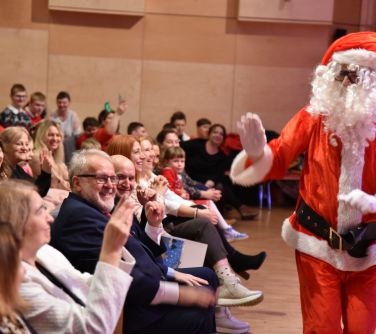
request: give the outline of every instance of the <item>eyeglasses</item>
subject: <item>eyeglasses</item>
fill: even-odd
[[[341,81],[341,82],[347,77],[351,84],[357,84],[359,81],[359,79],[357,71],[351,71],[347,69],[342,69],[339,73],[335,78],[336,81]]]
[[[96,179],[97,184],[106,184],[109,179],[112,184],[117,184],[119,183],[119,179],[118,176],[114,175],[114,176],[101,175],[89,174],[83,174],[79,175],[76,176],[80,177],[91,177]]]
[[[122,174],[117,174],[117,176],[119,181],[120,182],[118,183],[123,182],[128,179],[129,180],[133,181],[134,180],[134,176],[129,176]]]

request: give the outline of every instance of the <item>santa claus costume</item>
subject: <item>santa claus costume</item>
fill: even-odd
[[[376,213],[365,215],[357,208],[338,200],[338,196],[350,193],[353,189],[360,189],[369,194],[376,194],[376,143],[375,138],[376,124],[376,32],[362,32],[347,35],[336,41],[329,47],[321,63],[316,69],[312,85],[312,96],[309,104],[299,111],[282,130],[280,137],[266,144],[264,130],[258,115],[247,113],[239,123],[239,132],[245,149],[236,158],[231,169],[231,178],[236,184],[251,185],[266,180],[283,178],[291,162],[303,152],[305,157],[300,183],[300,195],[294,213],[283,222],[282,237],[290,245],[296,249],[296,260],[299,277],[304,333],[331,334],[374,334],[376,326],[376,244],[371,240],[361,252],[346,251],[351,247],[341,235],[348,235],[349,230],[376,223]]]

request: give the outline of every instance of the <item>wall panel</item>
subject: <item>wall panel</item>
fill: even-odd
[[[109,58],[87,57],[60,55],[51,55],[49,58],[49,87],[48,91],[49,99],[49,105],[55,108],[55,97],[60,90],[66,90],[71,93],[72,101],[72,109],[79,113],[81,120],[88,116],[97,116],[100,110],[102,110],[105,102],[109,101],[112,107],[116,109],[119,93],[129,101],[128,113],[123,116],[122,129],[125,130],[128,122],[132,120],[139,120],[139,114],[140,78],[141,64],[139,60],[129,60],[117,58]]]
[[[195,123],[198,118],[207,117],[215,122],[223,123],[227,128],[230,124],[231,116],[232,90],[233,78],[233,66],[222,64],[206,64],[175,62],[149,61],[145,61],[144,65],[143,76],[142,103],[141,119],[152,133],[156,133],[169,118],[174,111],[181,110],[186,113],[188,120],[187,129],[190,134],[195,133]]]
[[[36,90],[46,91],[47,85],[47,54],[48,32],[43,30],[26,29],[0,28],[0,43],[1,47],[0,58],[1,69],[0,84],[0,107],[2,111],[4,105],[9,104],[9,95],[10,87],[15,83],[20,83],[24,84],[30,94]]]

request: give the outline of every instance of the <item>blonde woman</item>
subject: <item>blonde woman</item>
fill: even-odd
[[[58,334],[69,333],[95,333],[112,334],[114,330],[118,319],[123,310],[124,303],[132,278],[129,274],[133,267],[135,261],[131,254],[123,247],[128,240],[133,214],[133,207],[124,200],[120,201],[105,229],[99,259],[94,274],[82,273],[74,268],[64,255],[54,248],[48,245],[50,238],[50,226],[53,220],[47,211],[43,200],[34,189],[33,185],[17,181],[2,181],[0,185],[0,221],[7,221],[12,225],[18,238],[22,238],[21,249],[21,258],[25,274],[20,287],[20,295],[27,303],[27,307],[23,313],[27,321],[40,333]]]
[[[34,146],[35,148],[33,157],[30,163],[34,177],[41,175],[40,162],[39,164],[41,152],[47,151],[51,152],[53,158],[52,163],[51,188],[70,191],[70,187],[68,179],[68,171],[64,161],[63,133],[58,123],[50,120],[45,120],[40,122],[36,131]]]
[[[10,179],[9,178],[26,180],[34,183],[38,186],[38,191],[42,197],[46,195],[50,187],[51,183],[52,157],[49,152],[41,152],[39,160],[34,163],[39,167],[39,174],[35,176],[35,180],[28,174],[24,170],[20,165],[21,164],[28,161],[29,155],[30,144],[32,140],[28,132],[25,128],[16,126],[18,127],[7,127],[0,135],[0,141],[2,146],[2,150],[4,155],[4,159],[0,169],[0,178],[3,179]]]

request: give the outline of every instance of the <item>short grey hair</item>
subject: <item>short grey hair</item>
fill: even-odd
[[[113,164],[113,163],[109,155],[103,151],[96,149],[89,149],[85,150],[81,150],[74,153],[69,164],[69,179],[72,190],[73,188],[73,184],[72,180],[74,176],[82,174],[86,171],[87,167],[87,161],[89,157],[94,156],[98,156],[102,157],[106,159]]]

